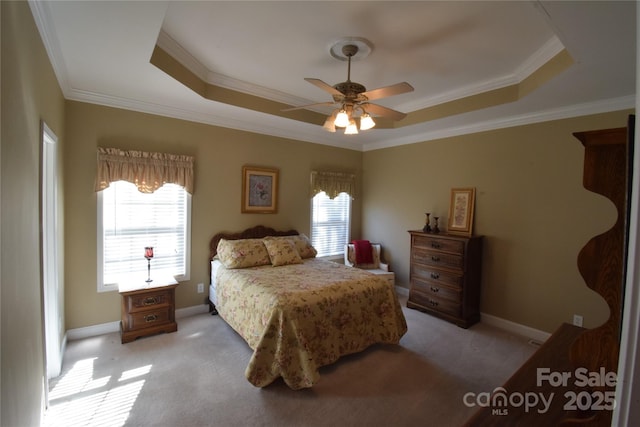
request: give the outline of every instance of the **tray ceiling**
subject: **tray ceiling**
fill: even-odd
[[[635,107],[635,2],[551,1],[528,2],[334,1],[207,1],[145,2],[57,1],[29,2],[62,89],[68,99],[124,108],[265,134],[365,151],[466,133],[545,120]],[[373,46],[367,57],[352,61],[351,79],[371,89],[406,81],[416,90],[375,102],[409,114],[400,122],[379,121],[379,127],[353,135],[323,131],[323,119],[332,109],[319,109],[282,113],[282,108],[332,100],[327,93],[303,80],[307,76],[333,84],[347,80],[346,62],[334,58],[328,50],[337,40],[347,37],[366,38]]]

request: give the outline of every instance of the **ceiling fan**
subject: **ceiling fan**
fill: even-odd
[[[335,127],[345,127],[345,134],[358,134],[358,129],[355,121],[358,109],[360,113],[360,130],[366,130],[374,127],[375,123],[369,113],[396,121],[402,120],[407,114],[376,104],[370,103],[371,100],[379,99],[413,91],[415,89],[408,83],[404,82],[368,91],[365,86],[350,79],[351,63],[351,58],[359,52],[358,44],[344,44],[341,49],[348,62],[348,73],[347,80],[332,86],[319,79],[313,78],[303,79],[332,95],[334,102],[325,102],[290,108],[282,111],[290,111],[318,106],[339,104],[339,106],[327,119],[323,127],[330,132],[335,132]]]

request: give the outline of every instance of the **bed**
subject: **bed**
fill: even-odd
[[[312,387],[319,379],[319,368],[334,362],[342,356],[362,351],[374,344],[397,344],[407,330],[407,325],[394,288],[389,282],[369,272],[317,258],[308,238],[294,230],[278,231],[259,225],[239,233],[218,233],[210,241],[211,281],[209,299],[213,314],[217,314],[247,342],[253,353],[245,372],[247,380],[256,387],[265,387],[280,377],[293,390]]]

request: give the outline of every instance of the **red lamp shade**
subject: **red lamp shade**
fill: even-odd
[[[153,258],[154,256],[153,247],[145,247],[145,258]]]

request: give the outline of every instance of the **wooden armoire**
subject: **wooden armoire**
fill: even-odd
[[[627,128],[621,128],[573,133],[581,141],[585,148],[583,185],[586,189],[604,196],[613,202],[618,212],[616,223],[607,231],[593,238],[583,247],[578,256],[578,268],[587,286],[601,296],[609,307],[610,315],[606,322],[598,327],[587,330],[578,336],[572,344],[570,351],[570,359],[574,368],[591,373],[598,372],[617,372],[620,343],[627,255],[633,150],[634,124],[634,116],[630,116]],[[610,426],[612,411],[596,409],[578,410],[576,414],[570,414],[566,421],[577,418],[586,426]],[[615,386],[605,384],[591,385],[588,390],[592,397],[602,395],[611,396],[615,390]]]
[[[614,385],[603,384],[607,373],[617,373],[621,329],[628,240],[628,227],[633,151],[634,117],[630,116],[628,127],[573,133],[585,148],[583,183],[584,187],[609,199],[615,206],[618,212],[616,223],[607,231],[592,238],[580,251],[577,258],[578,267],[586,285],[603,298],[610,309],[610,315],[606,322],[594,329],[585,329],[564,323],[552,335],[508,380],[497,393],[502,393],[508,397],[533,393],[553,398],[548,408],[537,407],[528,409],[521,405],[487,406],[480,409],[465,423],[466,427],[515,425],[522,426],[611,426]],[[541,368],[549,373],[568,374],[565,386],[552,385],[549,381],[537,382]],[[497,398],[494,390],[491,402],[505,402]],[[583,376],[594,381],[583,385]]]

